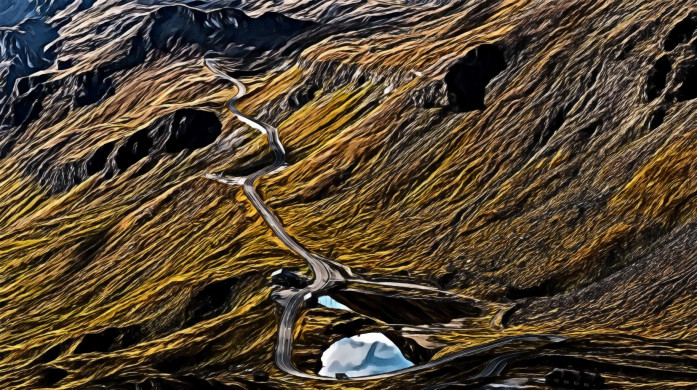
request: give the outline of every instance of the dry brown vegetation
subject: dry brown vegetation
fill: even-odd
[[[516,305],[500,327],[491,327],[489,316],[465,330],[449,330],[432,336],[431,343],[448,346],[441,353],[519,333],[558,333],[576,341],[546,355],[582,357],[601,364],[616,387],[692,388],[697,380],[697,247],[697,180],[695,146],[697,135],[697,34],[680,34],[697,13],[692,3],[668,0],[598,1],[486,1],[422,2],[376,1],[350,2],[331,27],[326,9],[335,1],[254,2],[242,8],[252,16],[276,10],[292,18],[316,21],[319,34],[293,51],[256,54],[272,65],[249,72],[253,59],[228,63],[231,74],[241,73],[249,91],[239,108],[278,127],[291,166],[261,181],[258,190],[292,235],[308,249],[349,266],[366,278],[409,272],[411,282],[440,283],[443,288],[498,305]],[[69,70],[49,69],[42,109],[35,119],[4,129],[21,130],[0,164],[0,387],[23,389],[51,385],[61,389],[133,386],[151,377],[180,382],[186,374],[244,388],[254,386],[249,369],[270,371],[273,388],[332,387],[336,385],[290,378],[273,367],[273,352],[277,319],[268,274],[281,266],[305,266],[271,233],[240,190],[201,177],[208,172],[242,172],[267,161],[266,140],[232,117],[223,104],[236,92],[202,66],[202,53],[194,43],[149,50],[143,62],[111,73],[115,91],[79,108],[66,98],[76,89],[76,76],[123,57],[152,5],[133,8],[126,0],[98,2],[60,30],[64,55],[75,59]],[[176,153],[152,152],[123,170],[106,165],[97,173],[73,181],[73,175],[99,147],[113,142],[117,149],[129,136],[183,107],[215,112],[223,132],[210,146]],[[452,68],[475,80],[493,59],[479,53],[474,65],[458,67],[458,61],[482,45],[491,45],[505,59],[505,69],[488,78],[481,110],[455,104],[459,86],[445,81]],[[355,382],[341,388],[408,388],[461,379],[456,372],[439,375],[398,377],[384,382]],[[117,341],[100,350],[80,353],[81,339],[109,328],[119,328]],[[225,296],[210,307],[196,310],[196,297],[209,290]],[[512,368],[509,374],[542,376],[531,364]],[[326,326],[322,320],[303,320],[309,333]],[[100,35],[93,30],[104,21],[116,27]]]

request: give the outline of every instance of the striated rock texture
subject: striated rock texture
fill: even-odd
[[[613,388],[695,388],[697,384],[697,9],[692,2],[669,0],[587,1],[248,0],[236,1],[9,1],[0,16],[0,387],[9,389],[58,388],[66,389],[419,388],[450,382],[453,389],[522,380],[534,387],[551,368],[568,366],[600,372]],[[338,384],[291,377],[275,368],[273,357],[278,319],[276,305],[270,298],[269,273],[281,267],[305,265],[276,239],[239,189],[204,178],[215,171],[243,176],[272,160],[264,137],[233,117],[224,105],[236,90],[203,67],[203,56],[216,57],[250,89],[239,109],[277,126],[288,154],[288,168],[259,182],[259,192],[293,236],[311,251],[350,266],[363,277],[396,278],[440,287],[508,310],[494,321],[479,311],[457,321],[448,317],[440,332],[414,330],[426,358],[512,335],[553,332],[570,338],[562,344],[493,352],[422,373]],[[296,325],[297,340],[324,342],[339,334],[329,320],[308,320]],[[403,326],[371,313],[373,302],[360,314],[364,327],[387,329],[396,341]],[[523,350],[496,376],[467,381],[499,355]],[[314,346],[303,345],[299,367],[315,367]],[[269,372],[269,382],[253,382],[253,372]],[[390,301],[392,311],[419,308]]]

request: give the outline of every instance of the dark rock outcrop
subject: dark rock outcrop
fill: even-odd
[[[506,68],[506,62],[502,50],[491,44],[486,44],[477,47],[470,51],[450,68],[444,79],[447,84],[451,107],[455,112],[463,112],[484,109],[485,89],[489,82],[497,75]]]
[[[649,73],[646,90],[647,97],[649,101],[656,99],[662,93],[666,86],[668,75],[672,68],[672,64],[669,58],[665,55],[658,59]]]
[[[48,157],[56,153],[68,144],[68,139],[38,154],[35,161],[26,166],[26,173],[39,177],[39,181],[48,187],[52,193],[63,192],[83,182],[89,177],[101,172],[104,178],[110,178],[116,174],[124,172],[137,163],[146,158],[151,158],[154,162],[164,153],[170,154],[179,153],[190,154],[193,150],[205,147],[213,143],[221,133],[222,126],[216,115],[210,111],[186,108],[175,111],[156,120],[150,125],[135,132],[121,141],[111,141],[100,145],[82,159],[59,165],[51,165],[45,162]],[[23,113],[18,120],[38,111],[41,106],[28,105],[17,112]],[[40,100],[35,100],[34,104],[40,104]]]
[[[680,85],[676,92],[675,97],[676,101],[685,101],[697,98],[697,61],[693,61],[682,65],[677,74],[677,81]]]
[[[117,149],[113,159],[114,165],[119,171],[124,171],[145,157],[149,154],[153,145],[153,141],[149,135],[149,129],[143,129],[136,132],[127,138],[121,146]]]
[[[41,111],[44,98],[46,94],[46,88],[42,85],[37,85],[39,86],[33,87],[24,94],[11,102],[9,106],[11,107],[3,121],[10,126],[17,127],[21,126],[38,118]]]
[[[22,95],[8,102],[0,107],[0,159],[9,154],[17,141],[25,132],[27,124],[37,119],[40,115],[43,106],[43,102],[47,94],[46,89],[42,84],[32,88]]]
[[[661,108],[658,108],[652,115],[650,119],[649,124],[648,126],[649,130],[653,130],[659,127],[663,122],[665,118],[666,113],[665,109]]]
[[[397,324],[407,324],[418,325],[440,323],[447,323],[455,319],[476,316],[482,314],[482,309],[474,304],[462,300],[442,298],[416,297],[394,294],[382,294],[364,290],[346,289],[332,295],[337,301],[356,311],[388,323]]]
[[[178,47],[194,44],[203,50],[225,51],[225,47],[250,47],[266,50],[278,47],[294,36],[310,28],[315,23],[292,19],[280,14],[272,13],[266,13],[256,18],[251,18],[243,12],[233,8],[227,8],[209,11],[203,11],[183,6],[167,6],[159,9],[151,15],[152,22],[148,33],[148,37],[154,48],[165,51],[171,51]]]
[[[291,109],[296,109],[303,106],[315,98],[315,94],[322,88],[314,83],[308,83],[310,84],[305,84],[295,90],[289,94],[287,101],[287,107]]]
[[[113,167],[120,171],[124,171],[145,157],[159,152],[174,153],[185,151],[189,153],[194,150],[205,147],[214,142],[221,133],[223,127],[215,114],[209,111],[193,109],[181,109],[156,120],[152,125],[134,133],[126,139],[122,145],[118,147],[115,154]]]
[[[114,148],[114,142],[109,142],[109,143],[99,146],[95,152],[89,157],[85,163],[85,169],[88,176],[95,174],[103,170],[106,166],[109,156],[112,152]]]
[[[678,45],[683,44],[689,41],[693,35],[697,26],[697,13],[693,12],[684,19],[677,23],[668,34],[664,43],[664,49],[667,51],[673,51]]]
[[[126,348],[136,344],[140,340],[141,328],[138,324],[124,327],[111,327],[95,333],[86,334],[75,348],[74,353],[78,354],[96,352],[108,352]]]
[[[9,94],[12,90],[17,79],[47,68],[54,62],[56,55],[53,48],[46,50],[46,45],[58,38],[57,29],[37,19],[27,19],[13,29],[0,29],[0,93]]]
[[[56,66],[58,70],[64,70],[68,69],[73,66],[73,62],[71,59],[67,59],[63,60],[60,59],[56,61]]]
[[[41,370],[40,374],[40,378],[37,384],[42,387],[54,387],[57,383],[68,375],[68,371],[61,368],[52,367],[48,367]]]
[[[199,322],[221,315],[230,310],[230,302],[234,288],[238,282],[238,278],[231,278],[212,282],[204,287],[193,296],[186,309],[186,314],[185,327],[191,326]]]
[[[165,151],[168,153],[178,153],[184,150],[191,150],[204,147],[214,142],[221,133],[221,123],[213,112],[189,109],[184,109],[176,112],[170,117],[165,120],[161,125],[166,128],[169,135],[165,144]]]
[[[81,74],[77,77],[77,88],[73,100],[73,106],[76,108],[83,107],[98,102],[103,99],[108,97],[114,95],[115,91],[111,77],[106,76],[104,72],[99,69],[95,71],[88,71]]]
[[[4,0],[0,12],[0,26],[12,26],[17,24],[28,18],[40,18],[44,19],[55,15],[58,11],[62,10],[75,3],[80,2],[77,8],[79,10],[86,9],[94,3],[94,0]]]
[[[70,339],[65,341],[51,347],[43,353],[37,357],[33,362],[37,364],[48,363],[54,360],[67,351],[74,340]]]

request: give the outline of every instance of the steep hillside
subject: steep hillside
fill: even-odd
[[[80,2],[11,3],[0,20],[0,128],[0,383],[11,389],[182,388],[421,388],[443,384],[455,389],[524,382],[533,389],[551,368],[571,366],[601,373],[613,388],[694,388],[697,384],[697,156],[697,10],[692,3],[668,0],[584,1],[253,0],[225,2],[181,1],[84,0]],[[353,287],[337,293],[357,313],[333,319],[330,309],[303,310],[294,326],[296,367],[315,373],[318,351],[337,339],[362,331],[382,330],[418,364],[469,347],[531,332],[566,336],[565,342],[513,344],[416,373],[366,381],[330,382],[287,375],[273,363],[279,314],[268,275],[284,266],[309,272],[307,264],[274,235],[240,188],[206,178],[206,174],[243,177],[273,161],[265,136],[234,116],[225,105],[237,88],[204,67],[204,58],[218,58],[224,72],[244,82],[249,92],[237,105],[242,112],[276,126],[285,148],[287,167],[259,180],[255,188],[289,233],[309,251],[350,267],[359,278],[433,286],[459,297],[457,302],[437,296],[420,301],[400,291],[361,297]],[[503,355],[508,361],[497,375],[476,376]],[[269,382],[254,382],[254,372],[269,372]]]

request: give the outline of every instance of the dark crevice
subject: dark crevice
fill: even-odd
[[[41,364],[48,363],[56,359],[63,353],[67,351],[72,343],[72,340],[68,340],[61,343],[50,348],[34,360],[34,363]]]
[[[482,310],[473,302],[463,301],[447,298],[435,298],[423,297],[415,298],[410,296],[392,295],[383,295],[369,291],[346,289],[331,295],[337,301],[356,311],[391,324],[407,324],[418,325],[438,323],[447,323],[456,318],[463,318],[481,315]]]
[[[359,333],[359,331],[365,327],[377,324],[375,320],[365,317],[360,317],[353,320],[346,322],[342,322],[335,325],[329,327],[325,329],[325,334],[329,334],[333,333],[338,334],[344,337],[350,337],[355,335]]]
[[[303,106],[314,99],[315,95],[320,89],[318,85],[311,83],[300,88],[292,92],[288,98],[287,102],[290,109],[296,109]]]
[[[114,146],[114,142],[110,142],[99,147],[90,157],[86,162],[85,166],[88,177],[101,171],[105,168],[109,154],[113,151]]]
[[[673,51],[677,46],[688,42],[694,33],[695,29],[697,26],[697,14],[693,13],[686,18],[676,24],[667,36],[664,45],[664,49],[667,51]]]
[[[165,151],[169,153],[177,153],[187,149],[191,150],[201,148],[209,145],[214,142],[221,133],[222,125],[215,114],[208,111],[188,109],[183,109],[176,112],[167,124],[169,135],[165,145]]]
[[[115,92],[112,79],[106,76],[105,72],[101,70],[94,71],[90,70],[80,74],[77,78],[78,87],[73,98],[73,105],[77,108],[93,104],[102,100],[110,96],[113,96]]]
[[[416,365],[425,363],[431,360],[437,351],[436,349],[426,348],[417,343],[414,339],[404,336],[398,331],[387,331],[385,334],[400,350],[407,359]]]
[[[560,129],[563,124],[565,120],[565,113],[563,109],[560,110],[548,117],[542,125],[538,127],[534,134],[533,141],[533,145],[538,147],[542,147],[546,145],[554,134]]]
[[[82,240],[75,249],[72,255],[73,257],[71,264],[63,272],[63,277],[69,277],[83,271],[96,257],[108,238],[106,235],[106,229],[84,238]]]
[[[222,43],[235,42],[243,46],[249,46],[261,49],[268,49],[280,47],[290,39],[312,27],[315,23],[289,18],[277,13],[267,12],[256,18],[251,18],[241,11],[233,8],[226,8],[210,12],[206,12],[178,5],[162,7],[152,14],[152,23],[149,34],[149,38],[155,48],[167,52],[173,51],[179,46],[187,44],[195,44],[204,50],[220,50]]]
[[[49,191],[54,194],[66,191],[83,182],[91,176],[102,172],[102,179],[110,179],[116,174],[124,172],[142,160],[142,165],[134,172],[132,177],[136,177],[149,171],[160,162],[159,156],[163,153],[184,153],[188,155],[195,149],[206,147],[214,142],[222,132],[222,126],[216,115],[211,111],[185,108],[180,109],[156,119],[152,124],[133,133],[120,142],[112,141],[101,145],[85,157],[60,164],[50,164],[51,160],[73,142],[73,138],[66,138],[45,151],[35,158],[27,165],[26,172],[38,178],[40,183],[49,187]],[[2,146],[2,150],[9,150],[13,138],[9,137]]]
[[[693,62],[679,70],[676,77],[677,81],[681,83],[681,84],[676,93],[675,100],[680,101],[685,101],[697,98],[697,62]]]
[[[649,121],[649,125],[648,126],[649,130],[654,130],[660,126],[664,121],[666,113],[665,109],[659,108],[653,112]]]
[[[147,159],[136,170],[131,174],[130,178],[135,178],[141,176],[145,174],[157,166],[159,162],[159,160],[155,159]]]
[[[437,277],[436,280],[437,285],[442,289],[447,289],[452,287],[452,283],[455,281],[456,277],[459,274],[455,271],[451,271],[443,274]]]
[[[602,64],[598,64],[587,76],[585,76],[583,81],[582,82],[586,90],[590,89],[595,83],[602,67]]]
[[[188,327],[205,320],[216,317],[229,311],[231,307],[231,301],[234,288],[238,282],[238,278],[230,278],[210,283],[201,289],[191,300],[187,306],[186,311],[186,318],[184,326]]]
[[[485,109],[485,93],[486,87],[490,81],[507,67],[503,53],[496,45],[486,44],[477,47],[469,52],[452,66],[447,73],[444,80],[447,85],[452,111],[463,112]]]
[[[60,345],[56,345],[48,350],[37,358],[34,363],[47,363],[52,361],[56,359],[62,353],[62,349]]]
[[[130,136],[122,146],[118,148],[114,160],[117,168],[123,172],[140,160],[148,155],[150,149],[153,145],[153,141],[148,136],[149,129],[142,129]]]
[[[22,94],[14,99],[11,103],[4,106],[0,110],[0,130],[3,126],[16,127],[16,132],[20,134],[24,132],[27,124],[39,118],[43,106],[43,102],[48,93],[44,85],[40,84],[32,86],[26,83],[26,91]]]
[[[649,73],[646,88],[646,94],[649,102],[655,99],[662,93],[666,86],[667,81],[667,77],[672,68],[672,64],[670,60],[667,56],[663,56],[658,59]]]
[[[70,59],[66,59],[64,60],[57,60],[56,62],[57,70],[65,70],[71,68],[73,65],[73,61]]]
[[[507,287],[505,295],[508,299],[515,300],[537,297],[554,296],[558,291],[557,285],[556,281],[549,279],[529,287],[521,287],[511,286]]]
[[[40,377],[38,385],[44,387],[54,387],[57,383],[68,375],[68,371],[60,368],[49,367],[42,370],[40,374]]]
[[[521,309],[521,305],[517,304],[513,304],[513,306],[506,310],[505,311],[501,316],[501,327],[506,329],[509,325],[511,317],[515,312]]]
[[[107,328],[99,332],[95,333],[86,334],[75,349],[74,353],[78,354],[96,352],[108,352],[127,348],[136,344],[141,340],[141,327],[138,325],[132,325],[123,328],[115,327]]]
[[[579,130],[578,134],[584,139],[590,139],[596,132],[600,127],[602,122],[596,121],[585,127],[580,130]]]

